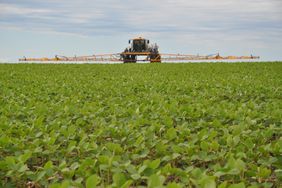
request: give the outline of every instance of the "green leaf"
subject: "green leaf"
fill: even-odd
[[[121,144],[113,143],[107,143],[106,145],[109,150],[113,152],[118,154],[122,153],[123,150],[121,146],[119,145]]]
[[[167,184],[167,186],[165,187],[170,188],[182,188],[182,186],[181,185],[174,182]]]
[[[36,181],[39,181],[40,180],[45,176],[46,172],[47,171],[41,171],[37,176]]]
[[[21,165],[21,166],[18,170],[18,172],[22,172],[21,173],[26,171],[29,170],[29,169],[26,164],[25,164]]]
[[[53,168],[53,164],[52,161],[47,161],[49,162],[45,163],[44,168],[44,170],[52,169]]]
[[[144,140],[143,136],[139,136],[136,141],[135,144],[136,147],[139,147],[140,145]]]
[[[130,187],[130,185],[134,182],[131,180],[129,180],[125,182],[121,187],[122,188],[126,188]]]
[[[203,173],[200,168],[196,168],[191,171],[192,177],[196,179],[200,179],[203,175]]]
[[[155,159],[157,160],[153,160],[153,161],[149,163],[148,167],[153,169],[157,169],[159,167],[161,160],[159,159]]]
[[[172,127],[173,128],[169,128],[167,131],[166,136],[169,140],[175,139],[173,138],[176,138],[177,134],[176,129]]]
[[[218,188],[226,188],[228,183],[229,182],[225,181],[219,185]]]
[[[235,184],[230,185],[228,188],[245,188],[245,185],[242,181],[241,183]]]
[[[141,174],[147,167],[147,165],[143,165],[138,169],[138,173]]]
[[[236,160],[236,164],[235,164],[237,169],[241,172],[244,171],[245,171],[246,167],[245,163],[240,159],[238,159]]]
[[[130,176],[133,178],[131,179],[137,180],[141,178],[142,177],[138,174],[134,174]]]
[[[236,136],[233,138],[233,142],[235,146],[240,142],[240,137],[239,136]]]
[[[94,188],[99,184],[100,180],[100,179],[97,175],[93,174],[95,175],[91,175],[91,176],[87,178],[86,183],[86,188]]]
[[[76,162],[74,163],[70,166],[70,169],[74,170],[78,168],[79,168],[79,163]]]
[[[216,188],[215,177],[211,176],[205,176],[199,181],[201,186],[201,187],[206,188]]]
[[[61,183],[55,183],[50,185],[49,187],[52,188],[67,188],[72,187],[69,185],[71,185],[70,181],[66,180],[64,181],[60,184]]]
[[[69,188],[71,183],[69,182],[71,181],[65,180],[65,182],[64,180],[60,186],[60,188]]]
[[[271,172],[271,170],[264,167],[258,167],[258,171],[257,176],[261,178],[266,178],[270,176]]]
[[[204,151],[208,151],[209,147],[208,143],[206,141],[202,141],[200,145],[201,149]]]
[[[113,180],[116,186],[121,187],[126,181],[127,180],[124,174],[120,173],[117,173],[113,175]]]
[[[246,166],[244,162],[240,159],[235,160],[233,157],[230,157],[225,168],[228,170],[228,174],[233,174],[235,175],[246,170]]]
[[[24,163],[32,156],[32,152],[28,151],[30,152],[25,152],[24,154],[19,157],[19,160]]]
[[[166,179],[162,176],[154,174],[155,175],[151,175],[148,180],[148,187],[151,188],[161,187],[163,184],[165,180]]]

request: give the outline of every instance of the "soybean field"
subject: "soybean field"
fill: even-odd
[[[190,63],[168,64],[119,64],[115,65],[89,64],[0,64],[0,187],[49,187],[53,188],[76,187],[110,187],[114,188],[157,187],[178,188],[182,187],[229,188],[240,188],[281,187],[282,177],[282,63]]]

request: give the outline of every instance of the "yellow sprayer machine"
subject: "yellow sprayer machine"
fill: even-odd
[[[157,44],[150,44],[150,41],[142,37],[138,37],[130,40],[129,41],[130,46],[126,48],[123,52],[119,53],[84,56],[77,56],[69,57],[57,55],[53,58],[26,58],[26,57],[19,59],[19,61],[30,62],[58,62],[62,61],[83,62],[116,62],[131,63],[135,63],[139,61],[145,61],[153,63],[157,63],[173,61],[178,61],[211,60],[211,61],[216,60],[240,60],[257,59],[260,57],[256,56],[229,56],[223,57],[218,54],[208,55],[197,55],[175,54],[164,54],[159,52],[159,48]],[[137,58],[143,56],[143,59]]]

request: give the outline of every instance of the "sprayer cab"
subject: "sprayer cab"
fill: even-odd
[[[141,38],[137,38],[129,40],[129,44],[131,45],[130,48],[131,51],[134,52],[148,52],[149,50],[149,40],[145,39],[140,37]]]

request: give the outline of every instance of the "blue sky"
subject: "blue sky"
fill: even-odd
[[[219,52],[223,55],[260,55],[263,60],[282,60],[282,0],[276,0],[149,0],[138,1],[128,0],[30,0],[0,0],[0,61],[15,61],[23,56],[30,57],[52,57],[56,54],[69,56],[78,55],[87,55],[105,53],[114,53],[121,52],[127,45],[128,39],[138,36],[142,36],[158,43],[161,53],[177,53],[209,55]]]

